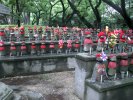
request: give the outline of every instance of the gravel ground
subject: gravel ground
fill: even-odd
[[[22,90],[26,90],[35,91],[40,93],[43,94],[44,98],[47,100],[81,100],[75,95],[74,90],[74,72],[72,71],[68,71],[64,72],[60,72],[44,74],[39,75],[25,76],[17,76],[17,77],[1,79],[0,81],[1,81],[13,87],[18,87]]]

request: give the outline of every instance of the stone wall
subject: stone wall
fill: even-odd
[[[76,66],[76,62],[74,56],[76,55],[74,54],[62,54],[58,55],[51,55],[35,56],[30,56],[14,57],[1,57],[0,60],[0,77],[12,76],[21,75],[25,75],[41,73],[53,72],[57,71],[61,71],[74,70],[75,66]]]

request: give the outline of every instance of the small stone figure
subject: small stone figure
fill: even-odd
[[[62,53],[64,44],[64,42],[61,38],[58,42],[58,47],[57,54],[60,53]]]
[[[108,75],[110,76],[114,76],[113,80],[114,78],[114,81],[117,77],[116,69],[117,67],[117,61],[116,63],[117,59],[116,61],[116,55],[112,54],[109,56],[108,70]]]
[[[28,31],[29,42],[30,41],[34,40],[33,30],[30,26],[28,29],[29,33]]]
[[[78,53],[80,48],[80,43],[78,39],[76,39],[75,42],[74,47],[76,52]]]
[[[103,51],[102,53],[100,53],[96,54],[96,58],[97,62],[94,67],[91,79],[91,82],[95,82],[98,81],[103,82],[103,77],[106,76],[106,67],[104,63],[105,60],[106,62],[107,58],[106,53],[105,55]]]
[[[4,42],[2,41],[0,41],[0,56],[5,56],[5,49]]]
[[[37,50],[34,40],[31,45],[31,55],[36,55],[37,53],[37,52],[36,48]]]
[[[5,41],[5,35],[4,28],[1,28],[0,31],[0,39],[1,41]]]
[[[41,27],[39,28],[38,29],[38,40],[41,40],[42,39],[42,35],[43,31],[42,32],[42,27]]]
[[[10,28],[10,37],[9,41],[15,41],[15,36],[14,29],[12,28]]]
[[[55,48],[55,44],[51,41],[50,46],[49,44],[50,52],[52,55],[53,53]]]
[[[127,42],[128,46],[128,50],[129,52],[133,52],[133,30],[131,29],[129,29],[128,32],[128,38]]]
[[[89,31],[88,33],[84,40],[84,52],[89,52],[90,56],[92,53],[92,48],[93,42],[91,38],[91,33]]]
[[[14,42],[11,42],[10,51],[10,58],[12,56],[16,56],[17,54],[16,47]]]
[[[18,27],[17,25],[14,29],[15,37],[17,42],[20,41],[20,36],[19,32]]]
[[[129,62],[129,68],[128,68],[131,73],[133,74],[133,52],[131,55],[131,58]]]
[[[71,52],[72,48],[72,40],[69,38],[67,41],[67,45],[66,54]]]
[[[19,28],[20,32],[20,41],[24,41],[25,39],[25,33],[24,26],[22,26]]]
[[[103,48],[104,51],[104,49],[106,38],[105,33],[103,32],[99,32],[98,34],[98,38],[97,51],[100,52],[101,52]]]
[[[125,51],[126,43],[126,36],[124,31],[122,30],[120,30],[119,39],[119,51],[120,53],[125,52],[127,51]]]
[[[46,53],[46,46],[44,42],[42,42],[40,47],[41,51],[40,53],[42,54],[42,55]]]
[[[27,54],[27,48],[24,41],[23,40],[20,50],[21,48],[21,54],[20,55],[22,56]]]
[[[129,74],[128,71],[128,57],[127,53],[121,53],[120,56],[121,56],[120,60],[121,58],[120,63],[120,67],[121,77],[122,79],[125,78],[125,73],[127,78]]]
[[[42,40],[46,40],[47,36],[46,32],[45,34],[44,32],[42,35]]]
[[[34,37],[36,42],[38,39],[38,35],[37,28],[38,27],[34,26]]]
[[[37,28],[38,27],[34,26],[34,35],[37,34]]]

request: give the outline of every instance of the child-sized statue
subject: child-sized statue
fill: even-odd
[[[23,40],[20,50],[21,48],[21,54],[19,55],[23,56],[27,54],[27,48],[24,41]]]
[[[16,47],[14,42],[11,42],[10,51],[10,58],[12,56],[16,56],[17,54]]]
[[[24,26],[21,26],[19,29],[20,33],[19,31],[20,35],[20,41],[24,41],[25,39],[25,31]]]
[[[122,80],[124,78],[126,77],[124,76],[128,77],[129,76],[128,69],[128,54],[126,53],[121,53],[120,56],[121,57],[120,60],[120,71]]]
[[[34,41],[31,43],[31,55],[36,55],[37,53],[37,48]]]
[[[98,33],[98,37],[97,50],[99,52],[103,50],[101,49],[104,49],[106,38],[106,34],[104,32],[100,32]]]
[[[64,42],[62,38],[58,41],[58,47],[57,54],[64,52],[63,51]]]
[[[91,79],[91,82],[97,82],[95,81],[102,82],[103,82],[104,78],[103,80],[104,76],[106,76],[106,67],[104,63],[105,60],[106,62],[107,58],[106,53],[105,55],[103,51],[102,53],[100,53],[96,54],[96,58],[97,62],[94,67]]]
[[[0,56],[5,56],[5,49],[4,42],[2,41],[0,41]]]
[[[29,41],[35,40],[34,39],[34,35],[33,30],[30,26],[28,29],[28,33]]]
[[[90,56],[92,53],[92,48],[93,42],[91,38],[91,34],[89,34],[85,37],[84,42],[84,52],[89,52]]]
[[[42,54],[42,55],[46,53],[46,47],[45,42],[42,42],[40,47],[41,51],[40,53]]]
[[[116,55],[112,54],[109,56],[108,70],[108,75],[112,78],[113,75],[113,79],[116,79],[117,75],[116,71],[117,65],[117,61],[116,63],[117,59],[116,61]]]
[[[66,54],[71,52],[72,48],[72,41],[69,36],[69,39],[67,41],[67,45]]]

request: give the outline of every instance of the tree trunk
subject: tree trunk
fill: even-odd
[[[82,22],[89,28],[93,28],[93,25],[86,20],[84,16],[83,17],[73,4],[70,0],[67,0],[71,8],[77,15],[81,21]]]
[[[30,12],[28,12],[27,15],[27,23],[30,24]]]
[[[65,20],[65,7],[63,1],[64,0],[60,0],[60,1],[62,5],[63,12],[62,13],[62,26],[65,26],[66,25]]]
[[[118,12],[120,13],[120,14],[123,18],[125,22],[129,28],[133,29],[133,22],[127,13],[125,7],[125,0],[121,0],[121,7],[120,7],[116,4],[115,4],[110,0],[101,0],[113,8]]]
[[[14,20],[13,13],[14,15],[13,9],[14,5],[12,3],[11,8],[11,24],[14,24]]]
[[[19,1],[20,0],[16,0],[16,12],[18,15],[18,17],[17,22],[19,28],[21,24],[20,19],[20,14],[21,16],[20,12]]]
[[[101,0],[99,0],[99,3],[98,1],[95,7],[94,7],[92,3],[92,0],[89,0],[90,5],[96,18],[96,24],[97,24],[96,28],[101,28],[101,16],[99,12],[98,8],[101,4]]]

